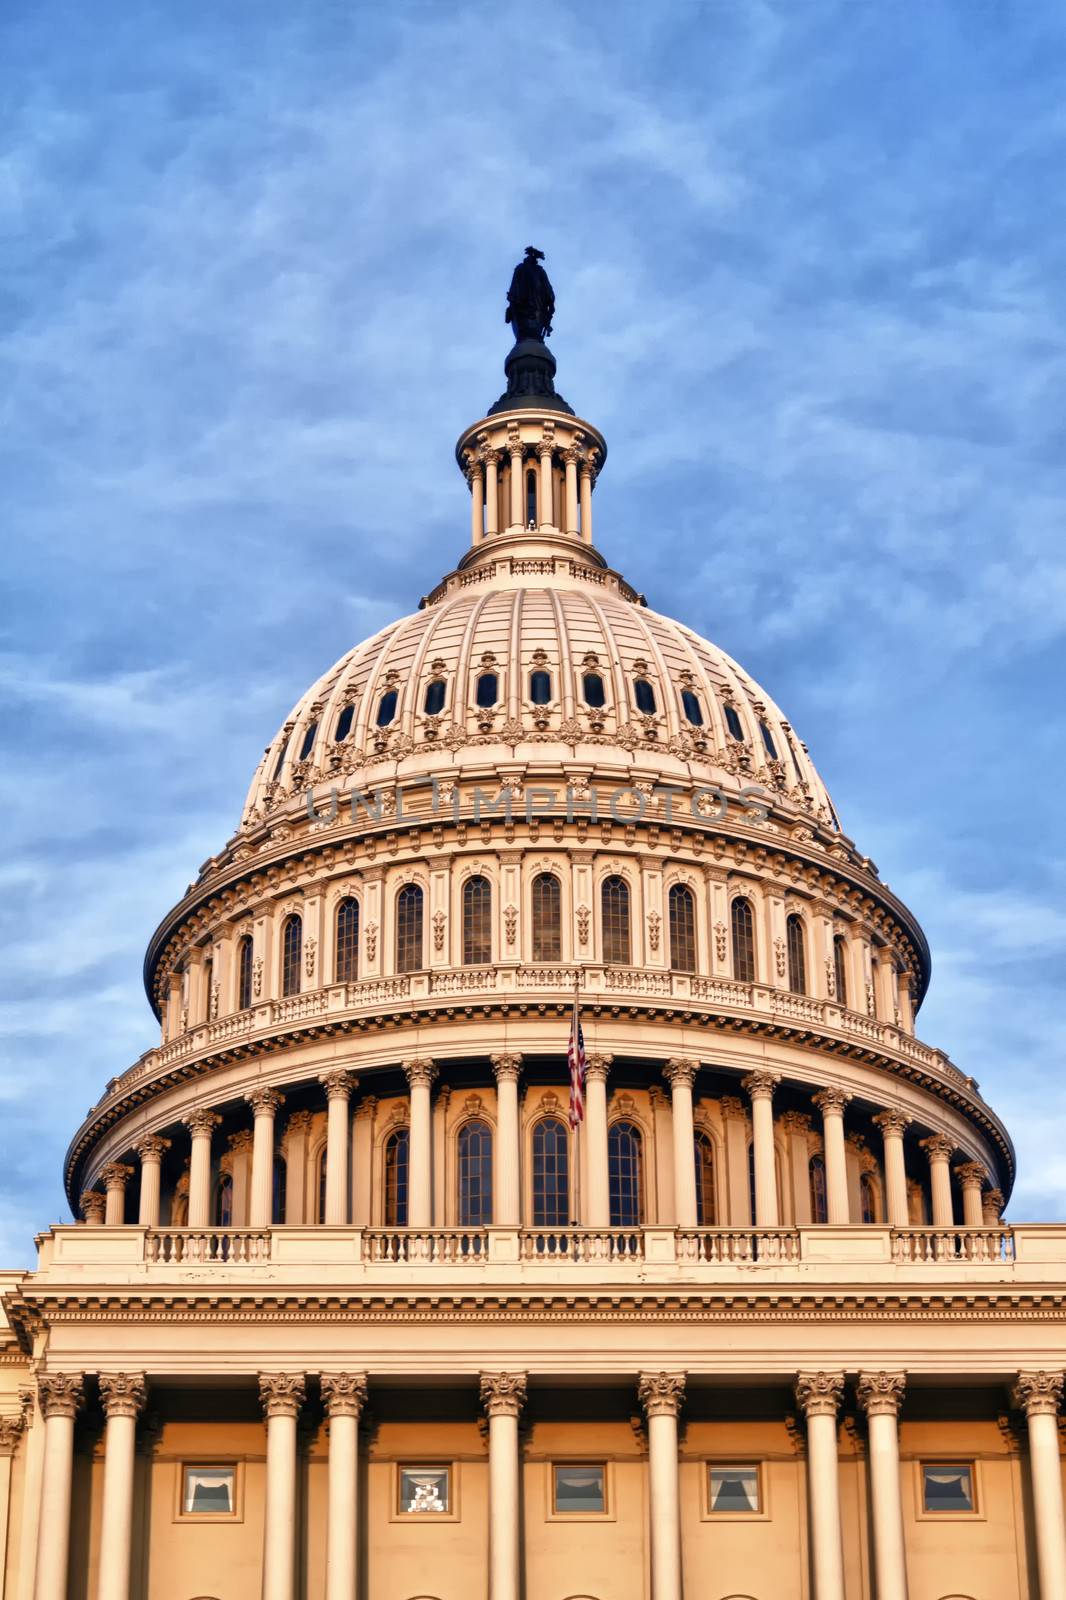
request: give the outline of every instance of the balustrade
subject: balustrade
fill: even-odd
[[[892,1258],[895,1263],[911,1264],[959,1261],[978,1263],[1014,1262],[1015,1258],[1015,1244],[1013,1230],[1009,1227],[977,1228],[948,1228],[922,1227],[892,1230]]]

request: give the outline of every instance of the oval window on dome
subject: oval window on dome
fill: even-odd
[[[300,750],[299,761],[305,761],[310,755],[314,745],[318,727],[318,723],[316,719],[307,729]]]
[[[537,670],[530,673],[529,686],[530,699],[533,704],[540,705],[548,704],[551,699],[551,677],[547,671]]]
[[[476,686],[476,703],[479,708],[487,709],[496,705],[498,698],[498,679],[496,673],[484,673],[479,676]]]
[[[350,704],[342,708],[338,717],[334,732],[334,742],[340,742],[346,739],[351,729],[354,715],[354,706]]]
[[[582,687],[585,703],[591,708],[602,708],[605,704],[605,691],[603,678],[598,673],[586,673],[583,677]]]
[[[682,703],[685,715],[690,724],[699,727],[703,726],[704,719],[698,696],[690,689],[686,689],[682,691]]]
[[[277,782],[281,775],[288,749],[289,741],[287,737],[281,748],[273,773],[273,781]]]
[[[767,753],[772,760],[778,760],[778,755],[775,743],[770,729],[764,720],[760,720],[760,730],[764,746]]]
[[[724,707],[725,718],[729,734],[737,741],[743,742],[745,737],[740,719],[735,707],[727,703]]]
[[[639,678],[634,681],[634,692],[636,707],[643,715],[654,715],[656,711],[656,698],[652,684],[647,679]]]
[[[382,696],[379,703],[376,721],[378,727],[388,726],[395,718],[397,706],[397,690],[388,690]]]
[[[438,716],[444,709],[446,687],[443,680],[434,680],[427,685],[424,700],[424,711],[427,716]]]

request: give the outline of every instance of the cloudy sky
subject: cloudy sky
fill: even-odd
[[[934,951],[934,980],[918,1028],[977,1078],[1014,1133],[1021,1161],[1013,1217],[1066,1217],[1066,1031],[1060,1006],[1066,938],[1062,690],[1066,673],[1064,230],[1066,11],[1042,0],[687,0],[562,4],[240,0],[5,0],[0,28],[0,481],[5,529],[0,650],[3,988],[0,1136],[0,1263],[27,1262],[35,1229],[66,1215],[59,1178],[65,1142],[105,1083],[156,1037],[139,978],[146,936],[234,824],[260,752],[303,688],[351,645],[415,603],[465,547],[469,502],[450,455],[455,437],[501,390],[508,274],[529,241],[545,249],[559,303],[554,342],[563,394],[608,435],[612,455],[597,492],[597,542],[651,601],[723,644],[777,697],[811,747],[846,827],[922,919]]]

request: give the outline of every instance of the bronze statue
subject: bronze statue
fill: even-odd
[[[515,267],[508,293],[508,304],[505,320],[513,325],[516,341],[530,339],[541,341],[551,333],[555,306],[554,292],[547,275],[540,263],[544,258],[543,252],[529,245],[525,252],[525,259]]]

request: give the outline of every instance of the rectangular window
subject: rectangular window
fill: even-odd
[[[399,1510],[402,1514],[425,1515],[448,1515],[451,1509],[451,1471],[450,1466],[406,1466],[399,1469]]]
[[[740,1465],[709,1465],[708,1504],[711,1513],[748,1514],[758,1514],[762,1511],[759,1468],[756,1464]]]
[[[927,1513],[972,1513],[976,1510],[973,1467],[971,1463],[938,1463],[922,1463],[921,1470],[923,1511]]]
[[[186,1464],[182,1470],[181,1515],[188,1516],[233,1517],[236,1513],[236,1464],[210,1464],[198,1465]]]
[[[606,1514],[606,1475],[604,1463],[576,1465],[554,1465],[553,1470],[553,1509],[556,1514]]]

